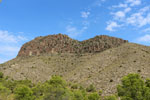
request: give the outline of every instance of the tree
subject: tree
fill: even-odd
[[[0,81],[0,100],[100,100],[100,96],[101,92],[97,92],[94,86],[92,85],[89,86],[86,92],[86,89],[81,86],[76,84],[72,85],[69,84],[59,76],[51,76],[53,77],[49,80],[43,83],[33,84],[31,81],[27,80],[9,80],[3,76],[3,73],[1,73],[0,76],[1,76]],[[148,92],[146,93],[150,93],[150,92]]]
[[[117,89],[118,93],[118,96],[122,97],[121,98],[121,100],[150,100],[150,88],[146,87],[145,83],[144,82],[140,77],[138,74],[130,74],[127,76],[123,77],[122,82],[121,80],[122,84],[123,85],[118,85]]]
[[[66,81],[65,81],[59,76],[52,76],[52,78],[43,85],[44,93],[44,95],[43,100],[71,100],[72,96],[73,98],[73,94],[67,87]]]
[[[15,90],[15,99],[18,100],[34,100],[33,92],[32,92],[30,88],[24,85],[22,85],[18,86]]]

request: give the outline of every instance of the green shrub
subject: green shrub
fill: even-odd
[[[98,93],[96,92],[89,94],[88,99],[89,100],[100,100],[100,97]]]
[[[19,85],[21,86],[17,86],[17,88],[15,90],[15,99],[18,100],[35,100],[33,94],[32,90],[28,87],[24,85]]]
[[[75,90],[74,93],[74,100],[88,100],[87,95],[88,94],[84,92],[86,91],[79,90]]]
[[[74,84],[70,87],[73,89],[78,89],[78,85],[76,84]]]
[[[0,72],[0,78],[3,78],[3,74],[4,73]]]
[[[45,90],[46,90],[42,84],[40,83],[37,84],[37,85],[32,88],[33,94],[35,97],[36,95],[36,99],[41,98],[43,95]]]
[[[105,97],[105,100],[118,100],[116,96],[112,95],[112,96]]]
[[[71,100],[73,96],[72,96],[71,92],[67,89],[59,87],[51,87],[51,89],[50,87],[46,93],[45,91],[44,98],[43,100]]]
[[[54,86],[55,87],[65,87],[66,86],[66,82],[61,78],[63,77],[57,76],[52,76],[52,77],[48,82],[49,84]]]
[[[11,92],[8,88],[4,87],[0,82],[0,94],[5,93],[6,94],[10,94]]]
[[[8,88],[4,87],[0,82],[0,100],[6,100],[7,98],[11,93],[11,92]]]
[[[146,87],[149,87],[150,89],[150,79],[146,79],[146,83],[145,81]]]
[[[96,88],[91,84],[90,86],[86,88],[86,91],[89,92],[96,92]]]

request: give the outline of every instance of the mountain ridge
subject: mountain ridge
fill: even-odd
[[[17,57],[24,56],[29,56],[45,54],[54,53],[92,53],[101,52],[107,49],[114,47],[116,47],[124,43],[126,43],[129,41],[118,38],[108,36],[104,35],[97,36],[93,38],[87,39],[89,40],[80,41],[72,39],[66,35],[60,34],[56,34],[58,35],[50,35],[42,37],[38,37],[33,40],[28,42],[22,46],[20,51],[19,52]]]

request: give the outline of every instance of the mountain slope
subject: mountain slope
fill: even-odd
[[[124,44],[119,47],[111,49],[105,51],[94,55],[86,62],[85,62],[83,66],[72,72],[78,73],[74,76],[72,75],[68,75],[67,79],[74,79],[75,82],[78,82],[84,85],[94,84],[98,89],[103,89],[105,95],[116,91],[116,85],[119,84],[121,78],[126,75],[130,73],[137,73],[141,74],[143,78],[145,78],[150,77],[150,48],[148,47],[130,43],[125,43],[127,44]]]
[[[37,56],[27,57],[23,59],[19,57],[1,65],[0,65],[1,70],[5,75],[17,80],[22,79],[26,79],[26,78],[31,80],[34,82],[47,80],[52,75],[62,75],[66,80],[71,81],[78,83],[80,83],[84,86],[89,86],[87,85],[93,84],[98,88],[96,89],[101,89],[104,91],[104,95],[110,94],[115,92],[116,85],[119,83],[121,78],[129,73],[137,73],[142,74],[143,78],[148,77],[150,77],[150,48],[148,47],[136,44],[129,43],[125,43],[118,47],[109,49],[99,53],[73,54],[67,53],[57,54],[53,54]]]

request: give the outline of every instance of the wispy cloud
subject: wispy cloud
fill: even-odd
[[[150,28],[147,28],[143,30],[143,32],[147,32],[150,33]]]
[[[69,25],[66,27],[66,31],[69,36],[73,38],[75,38],[80,35],[84,33],[82,32],[85,32],[87,29],[87,27],[85,26],[80,29],[79,29],[76,27]]]
[[[27,40],[25,37],[21,36],[17,35],[19,36],[15,36],[8,32],[9,31],[4,31],[0,30],[0,42],[8,42],[13,43],[11,42],[16,43],[19,41],[22,41]]]
[[[126,4],[121,3],[118,5],[113,5],[112,8],[125,8],[129,6]]]
[[[113,5],[112,8],[124,8],[137,6],[141,5],[142,1],[143,0],[124,0],[124,2],[120,3],[117,5]]]
[[[91,13],[89,9],[85,11],[82,11],[80,12],[81,16],[80,14],[81,19],[80,23],[81,22],[79,26],[74,25],[74,21],[70,22],[72,23],[68,22],[70,23],[65,27],[66,31],[66,32],[70,37],[75,38],[76,38],[82,35],[88,28],[90,24],[90,18],[88,17],[92,14]]]
[[[0,57],[0,64],[5,62],[9,59],[2,58],[2,60]]]
[[[107,25],[106,30],[111,31],[115,31],[115,28],[121,27],[122,26],[117,23],[118,22],[111,21],[106,23],[108,24]]]
[[[14,33],[6,31],[0,30],[0,49],[1,47],[0,52],[0,63],[4,63],[3,62],[11,59],[15,57],[19,50],[22,44],[21,43],[26,41],[29,40],[25,37],[20,35],[14,35]]]
[[[126,22],[129,24],[140,27],[144,26],[148,24],[150,24],[150,14],[149,10],[150,12],[150,7],[145,7],[141,9],[136,13],[133,13],[131,16],[126,19]]]
[[[126,17],[126,14],[132,10],[130,9],[132,8],[128,7],[126,8],[122,11],[118,11],[114,13],[111,13],[114,17],[115,20],[119,20]]]
[[[125,13],[123,11],[119,11],[115,13],[112,14],[114,15],[117,20],[117,18],[121,18],[125,17]]]
[[[141,4],[141,0],[126,0],[126,3],[129,3],[131,7],[132,6],[137,6]]]
[[[96,0],[93,4],[92,6],[101,6],[102,4],[103,3],[107,1],[108,0]]]
[[[90,13],[89,11],[85,12],[84,10],[82,13],[81,11],[81,17],[86,19],[87,18],[89,17]]]
[[[138,42],[146,42],[150,43],[150,35],[148,34],[145,35],[137,39]]]
[[[125,0],[124,2],[120,3],[118,4],[120,5],[114,5],[111,7],[115,9],[115,12],[111,12],[112,18],[112,19],[108,21],[110,22],[115,22],[120,23],[124,26],[128,26],[130,25],[135,27],[139,27],[137,28],[142,27],[148,25],[150,25],[150,6],[144,6],[143,8],[139,7],[140,8],[135,9],[135,7],[140,6],[142,4],[142,0]],[[110,31],[112,30],[108,30],[106,27],[106,30]],[[108,23],[107,21],[107,25],[110,25]],[[106,26],[108,27],[110,26]]]
[[[0,47],[4,49],[0,49],[0,53],[4,54],[2,55],[6,55],[10,56],[14,55],[14,51],[16,54],[18,52],[20,48],[18,46],[14,46],[7,45],[3,46],[0,46]]]

